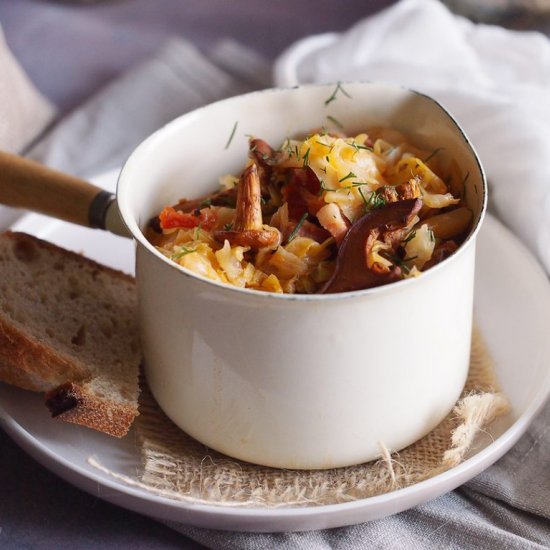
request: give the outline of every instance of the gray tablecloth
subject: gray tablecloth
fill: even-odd
[[[88,548],[99,547],[172,548],[309,548],[550,548],[550,408],[549,404],[519,443],[498,463],[456,491],[408,511],[382,520],[346,528],[306,533],[282,534],[250,534],[215,532],[173,524],[166,526],[112,506],[72,488],[38,465],[21,451],[0,431],[0,546],[8,548]],[[120,164],[136,142],[166,121],[199,104],[266,84],[269,73],[259,57],[234,42],[210,42],[207,56],[200,54],[188,41],[172,40],[151,59],[113,82],[68,116],[31,152],[35,157],[62,169],[86,175]]]

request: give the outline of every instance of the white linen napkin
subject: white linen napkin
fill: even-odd
[[[52,120],[55,113],[55,109],[46,98],[42,96],[29,79],[9,49],[0,25],[0,150],[17,153],[22,151],[47,125]]]
[[[220,99],[268,86],[271,76],[264,61],[253,52],[230,40],[224,40],[215,44],[207,55],[200,52],[190,43],[179,38],[172,38],[151,58],[142,62],[106,86],[81,106],[62,120],[48,135],[29,151],[29,156],[52,167],[78,176],[87,177],[121,166],[135,147],[150,134],[175,118],[193,109]]]
[[[40,93],[29,79],[7,45],[1,26],[0,27],[0,150],[15,153],[20,153],[41,133],[52,120],[55,114],[55,107],[44,97]],[[0,218],[6,226],[10,223],[21,213],[17,210],[5,207],[0,205]]]
[[[346,32],[319,35],[307,38],[290,47],[278,60],[275,67],[275,83],[284,87],[303,83],[366,80],[393,82],[424,92],[441,102],[457,119],[471,139],[486,170],[490,187],[490,201],[498,216],[535,252],[550,273],[550,42],[544,35],[533,32],[517,32],[494,26],[478,25],[452,14],[438,0],[403,0],[387,10],[361,21]]]

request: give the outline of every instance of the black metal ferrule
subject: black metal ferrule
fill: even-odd
[[[109,207],[116,198],[114,194],[108,191],[103,190],[98,192],[90,204],[89,211],[89,221],[90,227],[96,228],[105,229],[106,214]]]

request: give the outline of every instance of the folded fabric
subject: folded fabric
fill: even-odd
[[[55,110],[48,100],[42,96],[29,79],[9,49],[1,27],[0,28],[0,85],[0,150],[17,153],[22,151],[33,140],[39,135],[53,118]]]
[[[466,131],[478,152],[486,170],[490,186],[490,202],[497,214],[536,254],[550,273],[550,162],[550,67],[550,41],[541,34],[530,32],[514,32],[496,26],[478,25],[452,14],[437,0],[403,0],[391,8],[360,22],[343,34],[326,34],[308,38],[292,46],[277,61],[275,69],[276,84],[286,86],[312,82],[328,82],[358,80],[371,80],[397,83],[431,95],[449,109]]]
[[[79,108],[65,118],[35,147],[29,152],[29,156],[52,167],[76,175],[88,177],[109,169],[120,167],[135,147],[151,133],[175,118],[197,107],[227,97],[267,86],[271,77],[267,65],[253,52],[230,40],[220,41],[206,54],[199,52],[190,42],[174,37],[151,58],[140,64],[109,84]]]
[[[20,153],[37,137],[52,120],[55,114],[55,109],[46,98],[42,96],[29,79],[9,49],[0,25],[0,150],[15,153]],[[0,206],[0,217],[9,224],[20,214],[18,210]]]

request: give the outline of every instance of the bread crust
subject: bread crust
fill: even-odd
[[[78,381],[89,376],[89,372],[83,367],[65,357],[48,346],[41,343],[34,339],[30,338],[18,329],[0,317],[0,380],[25,389],[43,392],[51,390],[68,380]]]
[[[125,436],[128,432],[135,418],[139,414],[137,410],[129,407],[99,398],[88,392],[84,386],[76,383],[68,382],[46,394],[45,403],[54,418],[76,424],[85,426],[118,438]]]

